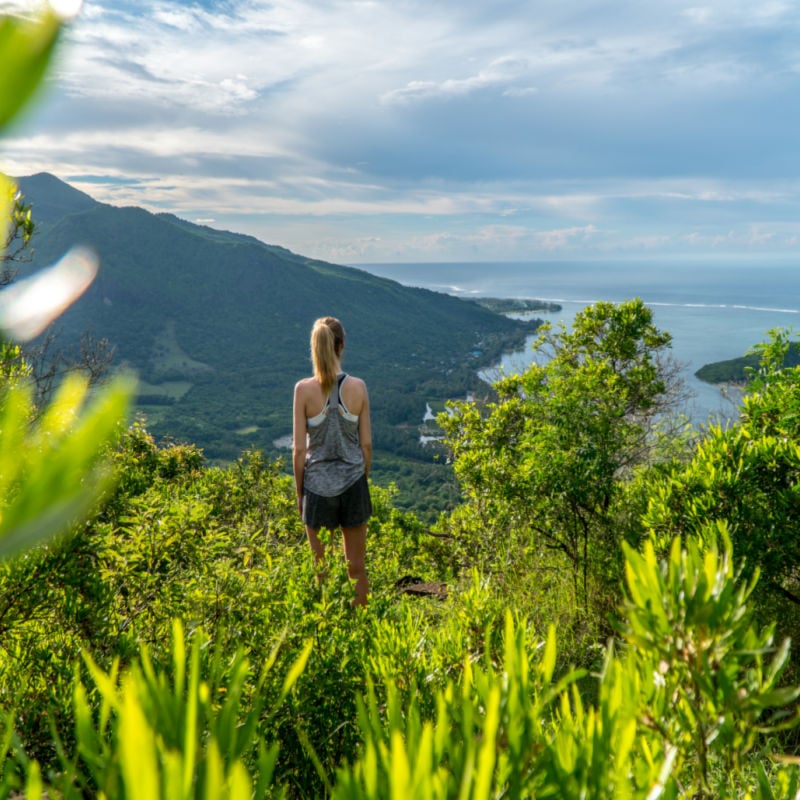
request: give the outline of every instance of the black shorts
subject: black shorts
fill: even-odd
[[[305,490],[303,494],[302,515],[303,522],[310,528],[317,530],[324,528],[333,531],[341,527],[349,528],[365,524],[373,512],[366,475],[362,475],[358,480],[341,494],[334,497],[324,497]]]

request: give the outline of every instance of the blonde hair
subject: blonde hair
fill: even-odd
[[[316,320],[312,329],[310,343],[314,376],[320,383],[324,394],[328,394],[336,382],[339,363],[345,340],[345,331],[340,321],[333,317],[324,317]]]

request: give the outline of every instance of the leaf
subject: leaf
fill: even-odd
[[[313,646],[313,640],[309,640],[300,655],[289,670],[285,679],[280,697],[279,703],[283,701],[289,693],[296,682],[304,670]]]
[[[0,537],[0,559],[6,559],[34,546],[56,534],[62,533],[73,523],[88,512],[96,498],[94,492],[81,491],[74,496],[51,505],[32,519],[16,526]],[[95,489],[103,487],[106,476],[97,473],[93,478],[89,477]],[[3,521],[8,517],[4,516]]]
[[[391,800],[408,800],[410,783],[410,767],[407,754],[402,735],[398,729],[391,732],[390,754]]]
[[[50,59],[61,28],[61,20],[51,10],[33,21],[7,16],[0,17],[0,51],[3,55],[3,65],[0,71],[0,128],[5,127],[27,102],[41,81]]]
[[[556,664],[557,652],[557,637],[554,625],[550,625],[547,637],[539,668],[543,682],[549,683],[552,679]]]
[[[253,795],[252,783],[249,774],[241,761],[236,761],[231,767],[228,780],[229,786],[229,796],[230,800],[249,800]]]
[[[492,781],[497,753],[497,733],[500,720],[500,687],[495,685],[491,691],[483,724],[482,734],[483,740],[478,754],[477,773],[475,780],[475,788],[473,796],[476,800],[487,800],[491,797]]]
[[[25,796],[26,800],[42,800],[43,796],[43,788],[40,768],[37,762],[33,761],[30,765],[27,776]]]
[[[103,456],[127,415],[133,388],[132,378],[119,377],[99,394],[89,408],[83,407],[88,395],[88,386],[85,379],[73,377],[65,381],[39,426],[27,432],[30,409],[30,390],[11,385],[0,409],[0,503],[6,503],[0,510],[0,558],[7,558],[52,536],[63,533],[73,524],[84,516],[111,485],[113,474]]]
[[[133,676],[128,676],[123,691],[123,698],[119,726],[119,755],[126,788],[126,796],[132,800],[156,800],[161,796],[158,777],[160,773],[153,734],[149,726],[142,709],[136,698],[136,689]]]

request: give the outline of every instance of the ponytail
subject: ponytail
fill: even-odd
[[[327,395],[335,384],[345,337],[343,326],[338,320],[332,317],[325,317],[316,320],[312,330],[310,344],[314,376],[319,382],[325,395]]]

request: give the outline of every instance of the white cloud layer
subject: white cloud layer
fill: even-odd
[[[0,169],[15,175],[49,171],[106,202],[135,204],[251,234],[309,255],[337,261],[475,260],[724,253],[748,248],[763,255],[797,253],[800,164],[796,143],[800,16],[793,3],[720,0],[699,3],[567,0],[559,3],[392,0],[97,0],[87,0],[69,31],[40,105],[0,145]],[[0,12],[30,10],[34,4],[0,2]]]

